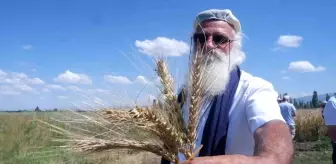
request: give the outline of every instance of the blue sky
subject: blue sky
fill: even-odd
[[[147,81],[154,79],[151,86],[147,86],[141,93],[138,102],[147,102],[149,97],[157,95],[156,82],[152,70],[154,66],[151,59],[148,55],[158,51],[161,43],[174,43],[175,47],[165,47],[173,73],[181,81],[187,55],[179,56],[173,56],[177,50],[188,52],[187,47],[192,29],[192,22],[196,14],[200,11],[213,8],[221,9],[230,8],[241,22],[243,32],[246,36],[243,43],[243,48],[246,53],[247,57],[242,66],[243,70],[272,82],[277,92],[287,92],[294,96],[303,96],[312,93],[314,89],[321,93],[335,92],[334,84],[336,76],[332,76],[336,70],[334,42],[336,25],[334,18],[336,7],[336,2],[332,0],[318,1],[261,0],[257,1],[220,1],[216,0],[198,1],[179,1],[175,0],[159,1],[150,0],[146,1],[129,1],[47,0],[26,0],[0,1],[0,109],[34,108],[37,104],[43,108],[78,106],[106,103],[116,104],[129,103],[136,98],[139,91],[143,88]],[[154,47],[147,46],[150,41]],[[121,97],[118,102],[115,97]]]

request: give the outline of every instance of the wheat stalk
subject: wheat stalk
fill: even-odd
[[[182,108],[177,101],[177,96],[174,92],[173,83],[173,79],[168,70],[166,62],[162,60],[157,60],[157,74],[161,81],[163,88],[162,94],[165,96],[165,101],[163,106],[155,106],[143,108],[137,106],[130,111],[111,109],[105,109],[97,110],[98,114],[93,116],[95,119],[85,116],[85,120],[81,120],[81,122],[87,122],[91,126],[96,125],[101,129],[105,130],[105,132],[99,132],[91,134],[74,134],[59,127],[53,126],[55,132],[63,134],[70,139],[58,140],[70,143],[70,148],[86,152],[98,152],[111,149],[122,148],[137,149],[154,153],[168,160],[177,164],[181,162],[177,156],[180,151],[188,159],[192,159],[197,153],[201,147],[195,150],[196,132],[199,116],[199,110],[201,102],[203,90],[201,86],[201,65],[199,57],[196,56],[192,63],[190,75],[191,80],[190,82],[192,89],[187,92],[191,94],[189,112],[188,127],[183,118],[183,112]],[[126,133],[123,127],[130,128],[134,128],[155,138],[158,142],[142,141],[138,138],[132,139],[118,139],[112,136],[109,128],[114,128],[122,133]],[[86,131],[81,127],[76,129],[85,133]]]

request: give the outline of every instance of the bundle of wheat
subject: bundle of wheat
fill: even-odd
[[[197,128],[199,120],[199,110],[202,104],[205,91],[202,85],[201,73],[202,71],[202,59],[200,56],[201,51],[198,51],[195,55],[190,58],[189,74],[187,89],[188,95],[186,100],[189,104],[188,111],[183,111],[182,106],[178,103],[176,94],[173,87],[174,82],[172,77],[168,70],[167,62],[159,58],[156,62],[156,72],[160,80],[163,87],[161,93],[165,97],[163,105],[156,105],[145,107],[146,108],[137,106],[133,109],[129,111],[112,109],[102,109],[88,115],[75,113],[86,119],[77,119],[78,126],[69,130],[56,126],[52,126],[55,132],[65,134],[66,138],[56,140],[68,144],[62,147],[72,150],[77,150],[83,152],[99,152],[111,149],[122,148],[136,149],[151,152],[177,164],[183,162],[178,159],[178,154],[181,153],[185,156],[185,159],[192,159],[200,150],[202,146],[196,148]],[[130,129],[137,131],[137,135],[133,137],[126,135]],[[67,121],[59,121],[64,123],[76,119],[70,116]],[[189,112],[188,118],[184,118],[182,113]],[[92,126],[90,131],[83,129]],[[43,122],[49,125],[49,123]],[[78,133],[80,131],[83,133]]]

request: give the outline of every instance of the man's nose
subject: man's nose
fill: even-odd
[[[208,50],[215,48],[215,45],[213,43],[212,37],[208,37],[205,41],[205,48]]]

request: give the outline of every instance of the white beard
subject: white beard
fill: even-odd
[[[245,54],[238,48],[233,47],[229,55],[226,54],[222,51],[218,49],[215,49],[207,53],[205,51],[203,55],[204,59],[204,64],[202,69],[204,69],[201,76],[203,83],[203,85],[206,90],[206,94],[209,96],[214,96],[221,93],[225,92],[228,83],[230,79],[230,74],[232,70],[244,60],[245,56]]]

